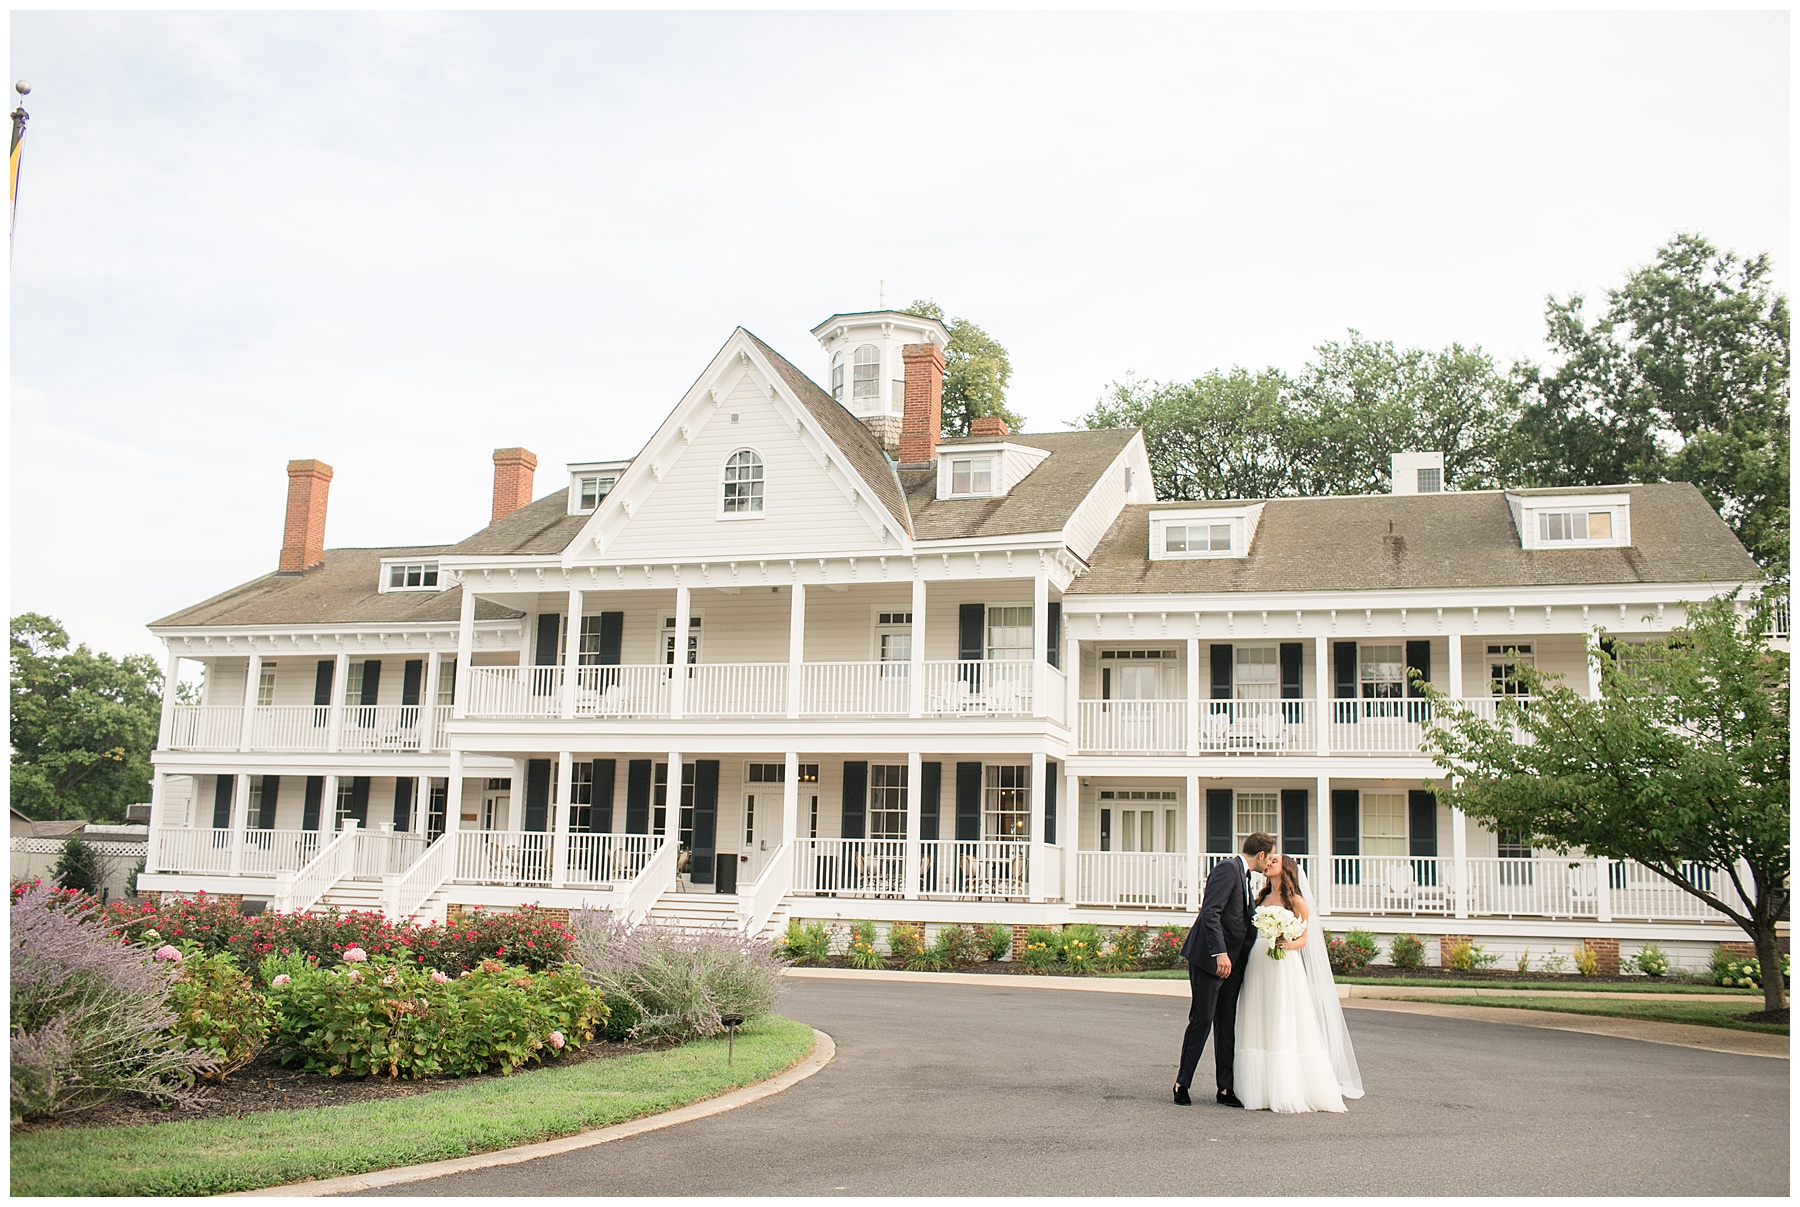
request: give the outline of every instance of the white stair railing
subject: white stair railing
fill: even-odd
[[[663,892],[674,883],[675,842],[664,840],[640,873],[620,892],[619,911],[627,925],[637,925],[645,919]]]
[[[760,934],[791,887],[793,862],[796,844],[790,840],[782,843],[756,880],[739,894],[738,912],[746,933],[753,937]]]
[[[421,857],[388,887],[388,912],[391,918],[402,919],[414,914],[432,894],[447,881],[454,867],[455,844],[450,833],[446,833],[430,844]]]
[[[335,883],[350,872],[358,847],[358,822],[349,818],[345,830],[324,847],[278,891],[279,908],[285,912],[301,912],[312,908]]]

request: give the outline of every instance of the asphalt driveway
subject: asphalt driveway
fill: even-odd
[[[1167,1096],[1186,1008],[1182,999],[1020,988],[796,979],[781,1010],[834,1036],[838,1057],[825,1070],[782,1093],[724,1114],[575,1152],[366,1192],[407,1196],[719,1195],[1786,1195],[1789,1187],[1788,1060],[1691,1050],[1607,1037],[1405,1014],[1347,1010],[1368,1094],[1344,1115],[1273,1116],[1204,1104],[1175,1108]],[[1200,1066],[1203,1085],[1211,1076],[1210,1053]]]

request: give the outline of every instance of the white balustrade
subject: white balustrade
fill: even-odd
[[[242,742],[244,710],[242,706],[174,705],[171,710],[168,748],[172,750],[207,751],[239,750]]]
[[[1415,699],[1376,700],[1372,699],[1332,700],[1329,706],[1332,718],[1331,749],[1336,754],[1414,754],[1419,753],[1425,729],[1432,717],[1427,701]]]
[[[1032,680],[1035,664],[1029,660],[959,660],[955,661],[926,661],[925,666],[925,710],[930,715],[1029,715],[1033,708]]]
[[[1067,678],[1063,670],[1045,663],[1046,714],[1050,720],[1060,723],[1068,724],[1067,709]]]
[[[746,933],[752,936],[760,934],[789,889],[797,845],[790,840],[780,845],[754,882],[740,889],[738,908]]]
[[[676,842],[664,840],[657,845],[650,859],[636,877],[619,892],[618,915],[629,925],[636,925],[644,920],[662,894],[675,883]]]
[[[724,717],[785,716],[787,711],[787,663],[700,663],[688,666],[684,710],[690,716]]]
[[[926,896],[981,897],[1026,897],[1031,843],[1018,840],[935,840],[920,843],[920,889]]]
[[[1265,699],[1261,700],[1204,700],[1198,706],[1198,742],[1201,753],[1316,753],[1317,743],[1314,727],[1317,702],[1301,699]]]
[[[1116,906],[1155,906],[1197,909],[1197,900],[1190,899],[1188,879],[1188,856],[1183,852],[1117,852],[1079,851],[1076,856],[1075,900],[1077,904]]]
[[[1038,873],[1038,893],[1044,900],[1062,900],[1065,895],[1065,885],[1067,881],[1067,851],[1061,845],[1035,844],[1031,858],[1037,861]]]
[[[424,709],[418,706],[392,705],[355,705],[344,707],[341,734],[341,749],[346,752],[411,751],[420,749]]]
[[[158,851],[158,868],[164,872],[221,873],[229,871],[230,861],[231,832],[225,829],[193,828],[189,829],[162,829],[157,831]]]
[[[447,833],[434,840],[389,889],[388,910],[394,918],[403,919],[414,915],[431,895],[449,879],[454,867],[457,845],[452,835]]]
[[[862,661],[858,662],[811,662],[801,664],[801,715],[843,717],[904,716],[910,713],[911,668],[909,663],[897,661]]]
[[[558,666],[532,666],[528,667],[471,667],[468,671],[468,715],[472,717],[552,717],[561,715],[562,668]]]
[[[904,889],[905,839],[818,839],[798,840],[794,857],[794,891],[819,895],[900,896]]]
[[[1329,887],[1330,910],[1335,914],[1380,914],[1449,915],[1455,913],[1454,859],[1444,857],[1378,856],[1331,856],[1332,881]]]
[[[571,886],[599,886],[620,887],[636,878],[649,863],[661,841],[659,835],[573,832],[569,836],[568,865],[564,871],[565,883]]]
[[[350,876],[360,879],[379,879],[386,876],[404,873],[422,854],[427,844],[424,835],[405,832],[360,830]]]
[[[298,912],[311,909],[331,887],[350,873],[357,849],[357,841],[360,831],[355,821],[351,820],[344,831],[318,851],[314,858],[301,868],[278,897],[277,907],[285,911]]]
[[[330,734],[329,721],[330,709],[326,706],[301,705],[297,706],[261,706],[254,710],[251,727],[253,748],[258,750],[281,751],[304,751],[323,750],[328,747]]]
[[[662,665],[609,665],[578,667],[574,714],[585,717],[594,716],[636,718],[666,717],[670,711],[669,690],[669,668]]]
[[[296,872],[317,855],[322,835],[316,830],[247,829],[245,833],[241,869],[244,874],[259,875]]]
[[[1085,753],[1148,753],[1183,754],[1187,746],[1187,703],[1181,700],[1084,700],[1079,702],[1080,748]]]
[[[447,723],[452,719],[453,705],[436,705],[429,710],[431,717],[431,746],[434,751],[443,752],[448,745]]]
[[[551,834],[539,831],[493,831],[459,830],[459,846],[454,876],[458,882],[471,883],[536,886],[548,886],[551,879],[550,871]]]

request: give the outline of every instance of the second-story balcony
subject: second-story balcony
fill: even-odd
[[[347,705],[336,710],[324,705],[259,706],[247,710],[241,706],[205,705],[175,705],[171,710],[167,749],[190,752],[227,752],[232,751],[366,753],[442,750],[447,742],[444,727],[451,714],[450,706],[425,707],[414,705]]]
[[[1433,715],[1431,705],[1423,699],[1347,699],[1324,702],[1302,699],[1270,700],[1081,700],[1078,706],[1078,749],[1084,754],[1223,755],[1419,755]],[[1496,719],[1501,697],[1489,696],[1461,699],[1460,704],[1489,721]],[[1529,708],[1530,698],[1514,696],[1507,698]],[[1327,720],[1321,733],[1321,706]]]

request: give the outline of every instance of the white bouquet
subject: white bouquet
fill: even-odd
[[[1256,909],[1253,919],[1254,928],[1271,942],[1266,954],[1272,959],[1283,959],[1286,951],[1275,944],[1282,939],[1294,940],[1305,934],[1306,924],[1287,908],[1264,906]]]

